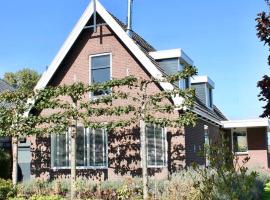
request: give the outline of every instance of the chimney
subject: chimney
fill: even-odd
[[[131,33],[132,29],[132,14],[133,4],[133,0],[128,0],[128,8],[127,23],[127,29],[126,31],[129,36],[131,36],[132,32]]]
[[[212,109],[213,107],[213,90],[215,87],[215,83],[207,76],[195,76],[191,78],[191,87],[195,89],[196,96],[209,108]]]

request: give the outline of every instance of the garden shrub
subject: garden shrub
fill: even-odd
[[[206,157],[209,161],[207,168],[194,165],[194,170],[198,173],[199,179],[195,181],[194,187],[199,191],[199,195],[196,199],[210,200],[214,199],[223,200],[232,199],[243,200],[247,200],[258,199],[261,192],[256,183],[259,179],[258,180],[259,174],[255,171],[248,171],[248,167],[244,167],[249,160],[248,156],[240,163],[236,157],[231,151],[228,147],[228,143],[223,138],[220,144],[212,145],[209,147],[205,147],[205,152],[202,152]]]
[[[168,200],[166,199],[177,200],[190,200],[197,199],[198,193],[194,186],[195,181],[198,180],[198,174],[191,168],[186,168],[188,169],[179,172],[171,176],[170,180],[166,181],[162,181],[164,186],[160,187],[159,185],[159,189],[158,194],[161,196],[157,199]]]
[[[58,196],[45,196],[39,195],[35,195],[31,197],[30,196],[29,200],[64,200],[62,197]]]
[[[8,179],[11,178],[11,158],[10,154],[5,151],[1,149],[0,150],[0,178],[4,179]]]
[[[13,185],[11,181],[9,180],[0,179],[0,200],[5,200],[9,198],[7,197],[13,197],[15,194],[15,190],[13,189]]]
[[[150,179],[149,184],[150,199],[167,200],[187,200],[216,199],[221,200],[234,199],[239,200],[258,199],[262,190],[261,187],[269,178],[268,174],[260,172],[260,175],[253,176],[254,170],[248,170],[241,174],[239,171],[235,172],[229,172],[224,170],[225,179],[220,177],[220,172],[215,168],[210,167],[206,168],[199,167],[194,169],[190,167],[184,170],[178,172],[170,176],[169,180],[157,181]],[[119,200],[124,200],[128,199],[133,200],[137,200],[142,199],[142,180],[139,178],[128,179],[115,181],[109,181],[97,182],[84,178],[78,178],[76,183],[77,195],[77,199],[84,200],[88,199]],[[18,185],[18,197],[25,197],[11,200],[24,200],[28,199],[33,200],[51,200],[64,198],[69,199],[70,185],[70,179],[58,179],[50,182],[34,180],[24,183]],[[231,196],[235,193],[241,193],[241,192],[245,194],[237,194],[237,196]],[[232,195],[227,194],[232,191]]]

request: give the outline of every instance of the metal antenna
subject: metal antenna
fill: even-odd
[[[94,14],[93,18],[94,22],[94,31],[96,34],[97,30],[97,18],[96,5],[96,0],[93,0],[94,10]]]
[[[129,35],[131,36],[132,26],[132,14],[133,4],[133,0],[128,0],[128,9],[127,24],[127,30],[126,30]]]

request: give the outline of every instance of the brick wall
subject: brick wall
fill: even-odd
[[[185,134],[186,154],[186,162],[189,167],[193,162],[194,162],[200,165],[205,165],[205,158],[199,155],[203,148],[205,140],[204,135],[205,131],[204,130],[204,126],[207,125],[208,127],[209,136],[210,140],[210,144],[214,144],[219,141],[218,140],[220,136],[220,131],[219,127],[201,119],[198,119],[197,123],[195,127],[191,127],[191,126],[185,128]]]
[[[268,164],[268,159],[267,140],[267,132],[266,128],[262,127],[263,128],[248,128],[247,130],[248,150],[248,154],[238,155],[239,160],[240,164],[245,157],[250,157],[250,159],[246,166],[252,168],[263,168],[267,169],[269,167]]]

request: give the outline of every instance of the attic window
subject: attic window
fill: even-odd
[[[90,83],[92,84],[99,83],[103,83],[110,80],[111,78],[111,54],[109,53],[105,54],[101,54],[90,56]],[[109,89],[105,90],[99,90],[92,93],[92,96],[98,96],[107,95],[111,92],[110,91]]]
[[[209,88],[209,107],[212,108],[213,108],[213,99],[212,88]]]

